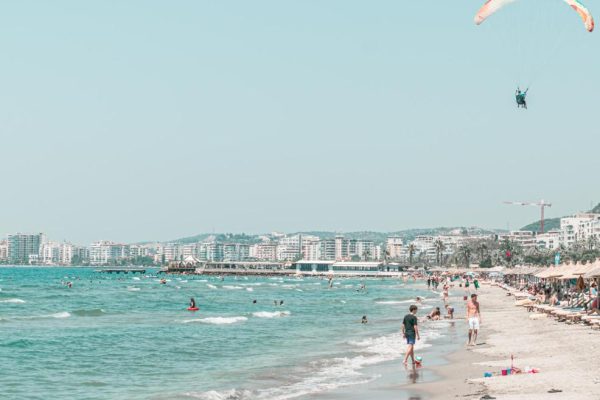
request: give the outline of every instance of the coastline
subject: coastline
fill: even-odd
[[[404,368],[399,359],[372,367],[370,372],[374,371],[381,375],[375,381],[364,385],[345,387],[309,398],[333,400],[357,400],[362,398],[425,400],[461,399],[544,400],[548,398],[598,400],[600,388],[600,332],[592,330],[589,326],[558,322],[551,318],[528,318],[535,314],[514,305],[514,297],[508,296],[506,290],[485,283],[478,292],[483,321],[477,347],[465,347],[467,327],[464,319],[456,319],[456,331],[445,339],[430,341],[433,346],[416,352],[425,358],[425,366],[414,373]],[[514,356],[514,366],[524,369],[528,367],[539,369],[539,373],[526,373],[502,376],[500,370],[511,367],[511,355]],[[449,352],[437,353],[438,359],[432,360],[432,354],[436,354],[435,346],[448,346]],[[464,313],[462,304],[455,314],[460,318]],[[484,378],[484,372],[493,372],[494,377]]]
[[[552,318],[532,319],[525,308],[515,306],[513,297],[499,287],[484,285],[479,291],[483,323],[478,347],[463,348],[447,356],[448,364],[433,369],[443,378],[422,387],[423,399],[448,399],[452,398],[479,399],[487,395],[491,398],[511,400],[530,400],[554,398],[599,399],[600,379],[597,374],[600,369],[600,334],[588,326],[558,322]],[[514,356],[514,365],[522,369],[529,367],[539,369],[539,373],[526,373],[504,376],[496,375],[500,370],[511,366],[511,356]],[[483,378],[484,372],[494,372],[494,377]]]

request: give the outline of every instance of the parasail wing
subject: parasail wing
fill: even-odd
[[[576,0],[564,0],[567,4],[571,6],[581,17],[586,27],[587,31],[592,32],[594,29],[594,20],[591,14],[587,8],[580,2]]]
[[[483,6],[479,10],[474,19],[475,23],[479,25],[484,22],[487,18],[499,10],[506,5],[507,5],[517,0],[487,0]]]
[[[487,0],[477,13],[474,19],[474,21],[478,26],[489,17],[505,6],[517,0]],[[580,15],[585,25],[586,29],[591,33],[594,29],[594,20],[588,9],[578,0],[563,0]]]

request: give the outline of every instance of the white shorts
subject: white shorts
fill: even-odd
[[[469,325],[469,329],[474,330],[478,330],[479,328],[479,319],[476,317],[470,317],[468,321]]]

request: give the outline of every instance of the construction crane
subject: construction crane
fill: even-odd
[[[551,208],[552,204],[542,200],[538,202],[521,202],[509,201],[505,201],[504,204],[516,205],[527,206],[535,206],[540,207],[541,211],[540,228],[540,233],[544,234],[544,220],[545,208],[550,206]]]

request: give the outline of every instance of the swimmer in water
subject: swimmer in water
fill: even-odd
[[[433,320],[439,320],[441,317],[441,312],[439,307],[436,307],[427,317],[428,319]]]
[[[365,315],[363,315],[361,322],[361,324],[366,324],[368,323],[367,316]]]
[[[253,304],[256,304],[257,302],[257,301],[255,298],[253,301]]]
[[[196,308],[196,305],[195,300],[192,296],[190,299],[190,306],[188,307],[192,308]]]

